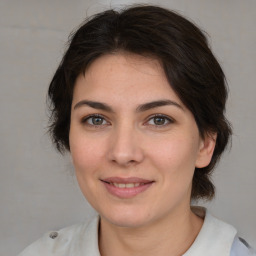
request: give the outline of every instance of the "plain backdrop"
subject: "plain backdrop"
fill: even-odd
[[[235,226],[243,238],[256,248],[256,170],[255,166],[256,150],[256,120],[255,116],[256,104],[255,96],[256,92],[255,80],[256,68],[256,0],[193,0],[133,1],[57,0],[0,0],[0,144],[0,200],[1,204],[0,217],[0,255],[15,255],[32,242],[41,237],[43,233],[86,220],[95,214],[79,191],[70,161],[69,156],[60,156],[53,148],[46,132],[47,123],[46,94],[49,82],[62,56],[69,33],[75,28],[88,16],[111,7],[117,7],[133,3],[153,3],[178,11],[191,19],[208,33],[211,46],[226,74],[230,89],[230,95],[227,108],[227,115],[233,125],[234,131],[232,150],[226,153],[215,171],[214,178],[217,189],[216,199],[208,205],[213,214]]]

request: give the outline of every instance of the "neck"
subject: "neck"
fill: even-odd
[[[188,208],[187,211],[183,211],[183,214],[176,213],[175,216],[169,216],[155,222],[153,222],[141,227],[135,228],[118,227],[110,223],[102,217],[101,219],[99,241],[99,245],[101,256],[120,256],[118,255],[126,256],[131,255],[135,256],[140,255],[145,255],[149,256],[153,255],[164,256],[179,256],[185,253],[193,243],[201,228],[204,221],[198,217]]]

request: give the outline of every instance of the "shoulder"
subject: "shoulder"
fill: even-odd
[[[200,207],[193,207],[193,212],[200,217],[204,218],[204,222],[202,227],[197,237],[192,245],[189,249],[183,256],[205,256],[203,255],[214,256],[218,255],[225,256],[256,256],[252,249],[248,245],[246,242],[237,236],[237,230],[230,224],[226,223],[210,214],[208,210],[204,208]]]
[[[232,245],[231,250],[230,256],[256,256],[256,253],[245,240],[237,236],[236,236],[234,240]]]
[[[67,227],[58,231],[51,231],[46,233],[39,239],[26,248],[22,253],[17,256],[29,256],[36,255],[40,256],[47,255],[47,256],[54,255],[59,253],[59,251],[67,251],[67,249],[70,245],[75,236],[77,236],[83,225],[72,225],[74,226]]]
[[[46,233],[39,239],[26,248],[23,252],[22,252],[17,256],[36,256],[34,255],[41,256],[52,256],[59,255],[57,256],[72,255],[79,255],[82,251],[84,246],[86,246],[87,250],[91,250],[91,246],[95,243],[95,239],[97,239],[98,219],[99,218],[95,218],[88,222],[80,224],[70,226],[57,231],[51,231]],[[80,242],[83,240],[88,242],[85,244]]]

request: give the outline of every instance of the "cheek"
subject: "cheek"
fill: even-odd
[[[165,169],[174,172],[189,171],[187,169],[194,170],[197,153],[197,143],[192,137],[177,136],[179,135],[156,142],[153,147],[153,145],[147,145],[150,150],[151,157],[149,158],[152,159],[154,163],[160,167],[164,170]]]
[[[158,179],[162,184],[162,188],[165,194],[169,194],[168,199],[170,201],[177,202],[186,195],[187,197],[190,193],[195,166],[197,148],[194,139],[189,136],[178,136],[178,134],[171,139],[162,141],[162,143],[158,143],[152,151],[151,158],[151,165],[157,170],[159,174]]]
[[[87,136],[80,136],[76,135],[79,134],[74,132],[70,134],[70,149],[73,162],[76,172],[83,172],[84,176],[88,172],[95,170],[103,157],[103,147],[102,143],[98,142],[93,139]]]
[[[70,135],[70,149],[77,180],[81,190],[87,200],[94,206],[96,199],[94,194],[97,190],[97,183],[94,181],[97,181],[100,168],[100,164],[102,161],[102,145],[99,143],[92,142],[92,139],[81,136],[77,136],[77,132]]]

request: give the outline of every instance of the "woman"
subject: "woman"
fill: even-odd
[[[59,152],[70,151],[79,185],[85,197],[100,215],[88,224],[77,225],[49,233],[26,249],[20,256],[37,255],[88,255],[92,256],[139,255],[183,255],[188,256],[215,255],[255,255],[247,243],[238,237],[235,228],[213,217],[205,208],[191,207],[191,200],[214,198],[215,190],[210,178],[211,173],[227,144],[231,133],[231,128],[224,115],[227,92],[224,73],[208,46],[206,37],[195,25],[174,12],[155,6],[134,6],[119,12],[112,10],[100,13],[84,23],[72,36],[69,47],[53,78],[49,88],[49,97],[52,103],[52,112],[50,132]]]

